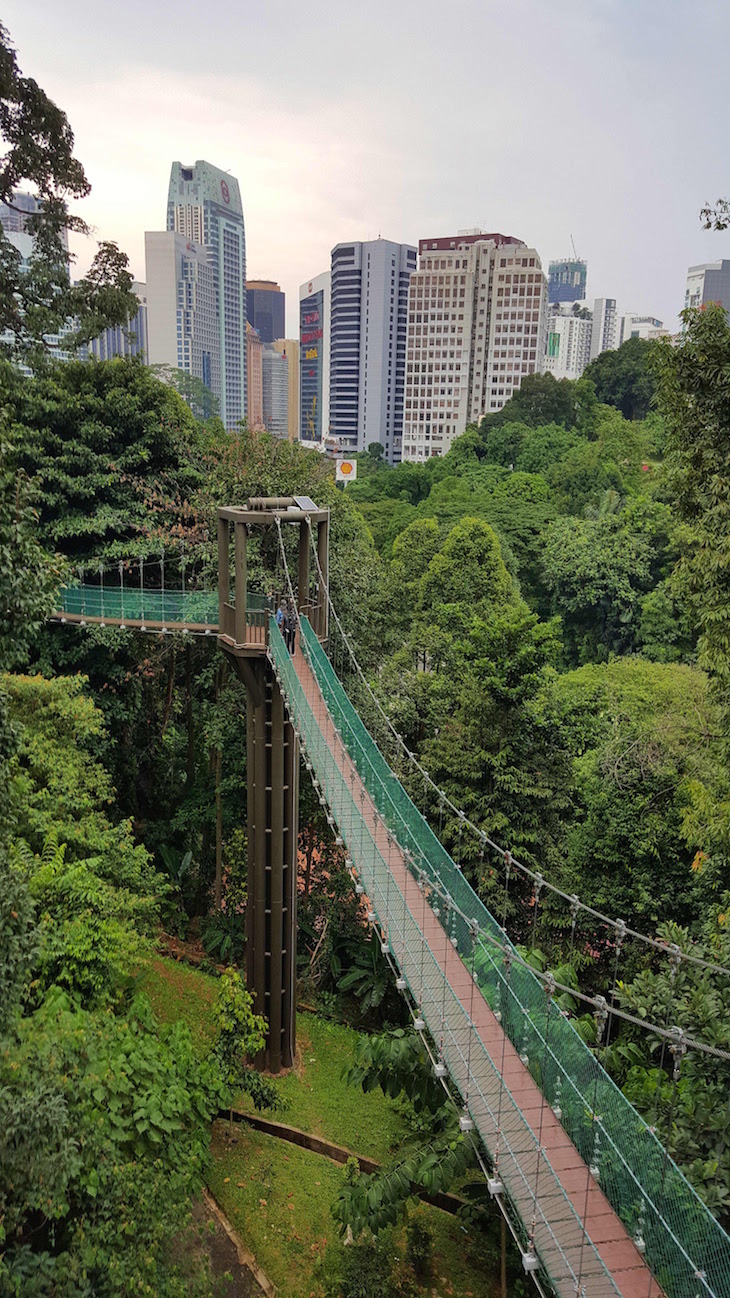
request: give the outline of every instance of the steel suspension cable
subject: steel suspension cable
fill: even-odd
[[[435,782],[399,733],[367,679],[342,624],[334,604],[320,564],[311,523],[308,518],[309,534],[318,571],[325,590],[328,606],[333,619],[338,628],[356,674],[367,692],[381,719],[390,731],[394,740],[407,759],[460,822],[460,829],[466,826],[484,846],[489,846],[504,859],[509,854],[513,867],[532,881],[533,885],[539,880],[540,885],[572,907],[576,906],[615,933],[621,927],[625,936],[629,936],[663,953],[667,952],[667,943],[630,927],[622,921],[613,918],[584,902],[575,894],[569,894],[536,871],[525,865],[482,830],[463,812]],[[730,968],[688,952],[681,952],[681,959],[698,967],[730,977]]]

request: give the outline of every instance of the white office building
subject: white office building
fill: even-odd
[[[219,401],[221,417],[226,428],[232,431],[247,413],[246,393],[247,377],[246,352],[247,315],[246,306],[246,253],[244,218],[238,180],[204,161],[197,161],[193,166],[172,163],[168,196],[167,229],[181,235],[194,246],[205,245],[208,251],[213,284],[218,336],[219,369],[217,379],[212,381],[211,389]]]
[[[590,359],[592,330],[592,313],[578,303],[566,302],[552,306],[548,319],[545,365],[545,371],[552,374],[557,379],[579,379]]]
[[[332,251],[329,415],[330,435],[337,440],[341,448],[350,452],[366,450],[371,443],[380,443],[388,463],[401,462],[406,358],[406,338],[409,282],[416,266],[416,248],[382,239],[371,241],[338,244]]]
[[[615,350],[619,345],[620,324],[616,300],[607,298],[596,298],[593,303],[593,323],[591,343],[591,360],[595,359],[598,355],[607,350]]]
[[[445,453],[469,423],[476,423],[486,414],[500,410],[520,385],[524,376],[544,370],[547,315],[547,283],[537,251],[511,236],[478,231],[449,237],[419,241],[419,269],[410,277],[403,446],[403,459],[420,460]]]
[[[713,302],[723,306],[730,313],[730,260],[719,260],[714,262],[693,266],[688,269],[685,295],[684,308],[698,308]]]
[[[145,233],[148,363],[178,369],[200,380],[216,395],[220,390],[220,337],[214,278],[207,248],[202,243],[194,243],[185,235],[167,231]]]
[[[266,430],[278,438],[287,439],[289,431],[289,358],[285,353],[278,350],[272,345],[263,347],[262,356],[262,384],[263,420]]]
[[[299,287],[300,316],[299,351],[300,367],[300,416],[299,423],[301,440],[322,443],[329,433],[330,327],[330,272],[326,271],[310,279]]]
[[[620,317],[619,328],[619,346],[629,339],[637,337],[647,341],[651,341],[663,336],[668,336],[669,331],[664,328],[662,321],[654,317],[629,312]]]

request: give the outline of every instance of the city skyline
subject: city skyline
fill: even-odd
[[[32,14],[17,0],[10,0],[5,17],[25,74],[36,78],[68,114],[93,191],[79,208],[102,238],[115,239],[128,255],[134,278],[143,279],[143,231],[159,228],[170,158],[207,158],[239,178],[246,217],[249,278],[276,278],[288,297],[287,336],[296,332],[299,285],[307,274],[326,269],[335,243],[378,237],[407,243],[471,226],[509,230],[539,251],[543,263],[569,255],[571,233],[589,265],[590,296],[614,296],[627,310],[654,314],[672,328],[683,302],[687,266],[730,257],[730,236],[702,232],[698,208],[727,190],[724,162],[722,60],[730,14],[702,2],[686,12],[649,0],[639,8],[621,0],[601,0],[589,9],[570,0],[546,8],[533,0],[517,0],[507,13],[489,2],[476,13],[459,3],[445,22],[430,5],[388,10],[389,40],[381,39],[386,8],[377,2],[368,17],[321,4],[314,19],[292,8],[285,24],[270,11],[230,13],[213,0],[203,30],[186,3],[172,26],[160,4],[131,3],[121,24],[102,12],[91,25],[77,0],[60,9],[40,0]],[[571,76],[558,78],[545,50],[560,46]],[[89,264],[94,245],[73,239],[80,272]],[[240,63],[241,35],[266,75]],[[312,59],[320,57],[319,89],[312,91]],[[696,102],[704,103],[702,131],[697,130]],[[120,193],[134,193],[135,203],[119,203]]]

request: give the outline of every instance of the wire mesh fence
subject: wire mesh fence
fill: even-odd
[[[170,628],[192,626],[205,626],[216,629],[219,619],[219,599],[217,591],[192,589],[187,591],[134,586],[86,583],[65,587],[61,590],[57,614],[104,620],[113,623],[151,624]],[[274,604],[270,596],[249,592],[247,598],[247,610],[252,616],[269,614]],[[230,604],[235,606],[234,592],[230,593]]]

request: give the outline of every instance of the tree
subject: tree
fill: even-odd
[[[703,228],[709,230],[722,231],[730,227],[730,200],[719,198],[714,207],[707,204],[700,212],[700,218],[703,224]]]
[[[701,1040],[723,1055],[701,1054],[690,1048],[681,1061],[675,1089],[672,1076],[674,1061],[662,1040],[649,1034],[650,1064],[646,1062],[646,1033],[624,1022],[618,1040],[609,1053],[609,1062],[627,1097],[654,1127],[679,1166],[726,1229],[730,1221],[730,1144],[726,1138],[730,1121],[730,1067],[726,1059],[730,1046],[730,984],[727,978],[683,961],[675,971],[666,958],[650,961],[619,993],[620,1004],[633,1015],[648,1022],[676,1024],[689,1037]],[[675,944],[697,957],[712,961],[716,955],[702,943],[692,939],[686,928],[667,922],[659,927],[658,937],[668,945]]]
[[[482,435],[488,435],[488,431],[505,423],[520,422],[533,428],[552,423],[559,424],[566,428],[582,428],[590,425],[596,402],[595,391],[590,381],[584,377],[577,381],[555,379],[551,373],[525,375],[519,388],[500,411],[483,417],[479,426]]]
[[[482,520],[467,517],[451,529],[423,573],[410,627],[403,642],[382,669],[380,684],[396,726],[434,778],[472,819],[519,852],[533,853],[539,838],[546,846],[555,835],[565,792],[566,760],[551,700],[552,678],[551,665],[558,653],[558,624],[540,623],[521,598],[503,560],[500,542],[493,528]],[[457,844],[458,824],[445,825],[446,839],[476,867],[476,853],[471,838]],[[488,881],[480,876],[479,882],[488,892]]]
[[[45,94],[35,81],[22,75],[6,29],[0,25],[0,133],[7,148],[0,164],[0,201],[13,209],[15,191],[25,183],[31,186],[39,201],[39,211],[23,219],[27,233],[33,236],[34,245],[27,269],[21,269],[21,255],[0,226],[0,332],[7,331],[12,340],[3,349],[36,367],[48,357],[44,337],[70,325],[72,330],[63,345],[73,347],[95,336],[108,325],[123,325],[136,314],[138,304],[131,290],[132,279],[126,258],[113,243],[101,243],[88,275],[75,285],[70,282],[66,232],[90,233],[85,221],[68,210],[69,201],[87,196],[91,189],[80,162],[73,156],[74,136],[66,116]]]
[[[622,526],[619,517],[609,516],[595,520],[580,521],[573,518],[560,518],[549,524],[543,559],[544,580],[552,599],[552,611],[562,617],[567,656],[573,664],[607,658],[612,653],[636,649],[641,596],[651,588],[651,543],[648,537]]]
[[[177,391],[190,408],[195,418],[203,422],[220,417],[220,403],[205,383],[200,379],[181,369],[166,365],[159,364],[150,367],[154,374]]]
[[[100,362],[69,362],[28,383],[8,363],[0,364],[0,397],[17,443],[21,468],[34,480],[40,535],[47,548],[59,548],[76,563],[161,550],[155,535],[165,523],[169,536],[184,517],[182,501],[193,496],[202,481],[201,459],[210,442],[195,421],[185,401],[135,359]]]
[[[30,482],[27,474],[19,468],[17,443],[0,427],[0,670],[8,670],[24,662],[41,624],[52,610],[55,592],[66,569],[60,555],[49,555],[38,539],[36,506],[39,500],[38,485]]]
[[[566,823],[558,872],[565,892],[577,892],[588,904],[645,932],[666,919],[696,925],[705,905],[706,885],[704,874],[691,867],[697,852],[707,847],[701,804],[706,790],[714,790],[717,752],[715,719],[703,674],[690,666],[657,664],[629,656],[601,665],[589,665],[558,677],[556,688],[562,732],[573,760],[572,812]],[[592,935],[588,916],[581,918],[581,941],[602,943],[605,935],[599,926]]]
[[[730,424],[730,329],[724,309],[712,304],[705,309],[683,312],[685,331],[678,347],[662,342],[656,349],[653,360],[658,404],[666,422],[666,450],[670,469],[669,484],[682,525],[682,554],[675,574],[687,596],[699,630],[698,652],[700,664],[708,670],[723,707],[725,729],[730,732],[730,444],[727,431]]]
[[[653,401],[655,385],[649,361],[652,344],[646,340],[638,338],[629,338],[616,350],[605,350],[587,366],[583,373],[583,379],[593,382],[598,401],[615,406],[628,420],[639,420],[645,418]]]

